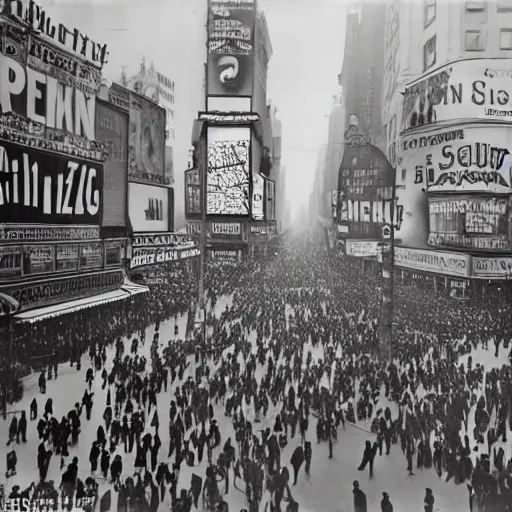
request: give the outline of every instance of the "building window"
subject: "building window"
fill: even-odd
[[[483,51],[485,48],[485,44],[484,37],[482,31],[476,30],[467,30],[465,33],[465,51]]]
[[[467,1],[465,5],[466,15],[466,19],[472,23],[476,23],[485,22],[487,18],[487,7],[485,1]]]
[[[508,28],[506,29],[501,29],[500,34],[500,49],[503,50],[512,50],[512,29]]]
[[[512,13],[512,0],[497,0],[497,12],[500,13]]]
[[[434,20],[436,16],[436,0],[425,0],[425,28],[431,24]]]
[[[426,42],[424,46],[424,71],[430,68],[435,64],[436,60],[436,35]]]
[[[401,181],[404,182],[406,181],[406,170],[404,167],[401,171]]]

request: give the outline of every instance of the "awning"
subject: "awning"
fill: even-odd
[[[19,303],[17,300],[10,296],[0,292],[0,316],[12,314],[19,309]]]
[[[36,309],[18,314],[14,318],[19,322],[24,322],[33,323],[45,319],[59,316],[65,314],[75,312],[80,310],[97,306],[103,304],[125,299],[130,297],[130,293],[122,289],[104,293],[85,298],[67,302],[60,304]]]
[[[127,292],[132,296],[142,293],[146,293],[149,292],[149,287],[141,285],[134,283],[131,281],[126,277],[125,276],[124,283],[121,287],[122,289],[123,290]]]

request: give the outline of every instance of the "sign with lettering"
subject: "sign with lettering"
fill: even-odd
[[[216,114],[210,113],[200,113],[199,118],[200,121],[208,122],[212,124],[218,123],[221,124],[248,124],[257,122],[260,119],[258,114],[254,113],[249,114],[241,113],[220,113]]]
[[[211,232],[213,236],[222,236],[227,235],[239,237],[241,234],[241,223],[234,223],[224,222],[226,223],[218,222],[212,222]]]
[[[167,232],[169,228],[168,199],[169,197],[168,188],[163,187],[146,185],[137,183],[129,183],[129,211],[130,219],[134,232],[154,232],[156,231]]]
[[[89,268],[100,268],[103,266],[104,256],[104,250],[103,243],[99,242],[93,242],[89,243],[80,245],[80,269]]]
[[[0,218],[2,222],[19,224],[30,223],[53,224],[94,224],[99,225],[102,196],[102,180],[103,168],[102,164],[56,154],[42,153],[37,150],[0,141]]]
[[[38,244],[31,246],[25,246],[23,250],[23,271],[24,275],[47,273],[54,271],[54,245],[46,245]]]
[[[241,250],[213,249],[209,250],[210,259],[215,263],[228,264],[235,265],[241,261]]]
[[[395,247],[395,264],[399,266],[423,271],[439,273],[458,276],[469,277],[470,267],[470,255],[443,252],[414,249],[399,247]]]
[[[490,257],[474,257],[472,259],[472,276],[477,277],[504,278],[508,279],[512,278],[512,258],[508,257],[500,257],[496,258]]]
[[[70,243],[65,244],[61,244],[57,245],[56,250],[56,271],[73,271],[77,270],[78,262],[79,248],[78,244]]]
[[[509,59],[504,58],[488,59],[471,59],[448,64],[431,72],[407,86],[403,97],[402,120],[402,131],[445,121],[454,121],[460,119],[484,119],[489,120],[512,121],[512,65]]]
[[[186,215],[197,215],[201,213],[201,187],[199,169],[190,169],[185,171],[185,209]]]
[[[184,260],[193,257],[200,256],[200,251],[196,248],[184,248],[180,249],[172,248],[158,248],[134,248],[132,258],[130,264],[131,269],[141,266],[150,265],[172,261]]]
[[[464,140],[464,130],[460,129],[455,130],[443,132],[432,135],[425,135],[408,138],[402,141],[401,145],[402,147],[402,151],[415,151],[419,148],[436,146],[458,140]]]
[[[511,189],[510,156],[510,148],[512,148],[512,127],[506,126],[494,127],[486,127],[474,125],[468,125],[464,130],[464,139],[458,139],[434,146],[419,147],[414,151],[404,152],[402,165],[414,178],[414,184],[420,188],[428,188],[428,192],[473,192],[510,193]],[[403,144],[409,144],[412,138],[403,139]]]
[[[354,240],[346,240],[346,254],[350,256],[357,257],[373,257],[377,256],[378,241]]]
[[[22,246],[16,245],[5,245],[0,247],[0,277],[8,277],[21,276],[22,272]]]
[[[23,227],[0,224],[0,241],[32,241],[55,240],[76,240],[99,239],[100,235],[99,227],[95,226],[87,227],[82,227],[78,226],[68,227],[53,226],[49,227],[31,226],[23,226]]]
[[[191,236],[189,234],[179,233],[140,233],[133,236],[133,247],[150,247],[157,246],[161,247],[165,246],[174,247],[189,246],[195,243]]]

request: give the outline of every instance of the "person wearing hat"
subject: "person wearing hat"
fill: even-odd
[[[426,488],[426,492],[424,500],[424,511],[427,512],[433,512],[434,505],[435,501],[432,490],[430,488]]]
[[[381,511],[384,512],[393,512],[393,506],[389,499],[389,496],[387,492],[383,492],[383,498],[381,501]]]
[[[365,493],[359,488],[359,484],[358,480],[353,482],[354,506],[354,512],[367,512],[367,502]]]

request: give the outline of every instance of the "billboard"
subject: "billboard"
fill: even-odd
[[[400,166],[414,176],[414,183],[419,189],[427,187],[429,192],[459,192],[508,193],[512,192],[511,181],[511,165],[509,156],[512,145],[512,126],[491,127],[480,125],[466,125],[463,130],[450,131],[434,130],[428,133],[428,137],[420,138],[412,136],[402,140],[402,145],[409,149],[402,152],[403,159]]]
[[[198,256],[200,255],[200,250],[194,247],[185,248],[179,249],[180,248],[164,247],[160,248],[156,247],[150,248],[134,248],[132,258],[130,264],[130,268],[133,269],[142,266],[150,265],[172,261],[176,261]]]
[[[201,214],[201,183],[199,169],[190,169],[185,171],[185,215],[197,215]]]
[[[469,277],[470,267],[470,256],[466,254],[462,254],[423,250],[400,247],[395,247],[395,264],[399,266],[423,271],[440,273],[465,277]]]
[[[348,256],[359,257],[373,257],[377,256],[379,241],[355,240],[346,240],[346,253]]]
[[[165,110],[144,96],[135,93],[130,90],[129,95],[130,100],[129,111],[129,156],[128,175],[130,179],[152,183],[169,184],[170,180],[165,171],[166,164],[165,157]]]
[[[211,227],[211,233],[212,237],[218,237],[222,238],[227,237],[231,237],[240,238],[242,234],[242,227],[241,223],[223,222],[212,222]]]
[[[512,258],[508,257],[494,257],[491,256],[487,257],[472,257],[472,276],[482,278],[495,278],[504,279],[502,278],[510,279],[512,276]]]
[[[252,204],[252,218],[255,220],[264,220],[264,178],[258,173],[254,173],[253,176]]]
[[[254,31],[256,7],[254,0],[237,1],[215,0],[209,0],[208,33],[207,92],[208,96],[251,96],[253,91],[253,59]]]
[[[265,181],[265,210],[266,220],[275,220],[275,181],[267,179]]]
[[[207,215],[216,215],[248,216],[250,212],[250,127],[208,127],[207,132],[208,147],[207,152],[208,158],[207,181]]]
[[[128,114],[105,102],[98,101],[96,109],[96,132],[98,139],[107,143],[109,147],[109,156],[104,165],[103,193],[104,197],[102,216],[102,226],[125,226],[127,218],[127,189],[128,185],[127,178],[128,152]]]
[[[129,183],[129,210],[130,220],[134,232],[168,231],[169,218],[168,211],[168,189],[164,187],[151,186],[135,183]]]
[[[241,250],[237,249],[210,249],[209,252],[210,260],[214,262],[225,265],[234,265],[238,264],[241,260],[242,254]]]
[[[434,246],[458,246],[477,249],[508,249],[508,229],[509,199],[502,197],[443,196],[439,197],[429,197],[429,220],[430,230],[428,244]]]
[[[477,59],[461,60],[439,68],[407,86],[403,97],[402,120],[402,131],[439,122],[466,119],[477,119],[505,121],[512,121],[512,96],[509,91],[512,84],[512,64],[508,58],[494,58],[492,59]]]
[[[0,141],[0,220],[4,223],[27,224],[76,224],[99,225],[103,198],[103,164],[63,155],[42,152],[31,148]]]

